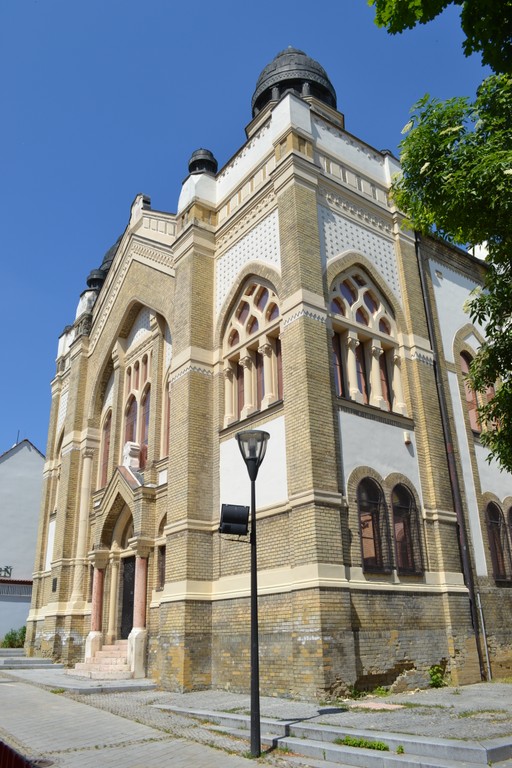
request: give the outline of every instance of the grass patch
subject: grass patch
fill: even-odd
[[[484,714],[495,715],[503,715],[508,716],[508,711],[501,709],[480,709],[478,710],[466,710],[458,713],[458,718],[467,718]]]
[[[376,750],[381,751],[389,751],[389,746],[383,742],[371,740],[359,737],[345,736],[346,737],[334,739],[334,743],[341,746],[346,746]]]
[[[54,694],[61,694],[65,692],[65,688],[52,688],[54,689],[50,689],[50,692]]]
[[[373,695],[384,698],[390,695],[390,691],[386,688],[382,686],[378,686],[372,691],[372,695]]]

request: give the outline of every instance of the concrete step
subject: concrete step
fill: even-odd
[[[22,657],[7,657],[5,658],[0,658],[0,670],[15,669],[32,669],[49,668],[56,669],[63,668],[64,664],[58,664],[54,663],[49,659]]]
[[[113,655],[108,653],[98,652],[94,655],[94,658],[88,661],[92,661],[95,663],[100,663],[104,665],[111,664],[115,666],[121,664],[125,664],[127,660],[127,654]]]
[[[78,672],[86,671],[92,672],[92,671],[100,673],[103,672],[122,672],[129,671],[128,665],[126,663],[113,665],[99,663],[94,660],[89,660],[84,662],[80,662],[75,665],[75,670]]]
[[[0,659],[3,657],[25,657],[25,652],[23,648],[0,648]]]
[[[291,721],[282,721],[269,718],[261,718],[262,742],[305,756],[363,768],[409,768],[481,768],[512,757],[512,737],[488,740],[484,742],[460,741],[453,739],[437,739],[415,735],[391,733]],[[226,731],[241,738],[248,738],[250,729],[250,717],[246,715],[187,709],[161,705],[157,708],[184,714],[214,723],[212,729]],[[383,742],[389,747],[389,751],[384,751],[334,744],[335,739],[342,739],[346,736]]]
[[[83,670],[70,669],[65,671],[70,675],[74,677],[79,677],[96,680],[127,680],[132,679],[132,674],[129,670],[121,671],[111,671]]]

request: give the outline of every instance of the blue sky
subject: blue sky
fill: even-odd
[[[151,196],[152,208],[174,212],[191,152],[200,146],[213,150],[221,168],[245,140],[244,128],[250,120],[251,97],[260,71],[281,50],[293,44],[323,64],[336,90],[339,110],[345,114],[347,130],[379,149],[396,149],[411,105],[426,92],[441,98],[473,94],[485,73],[478,57],[464,58],[457,10],[451,8],[431,24],[394,37],[376,27],[366,0],[328,0],[317,4],[295,0],[246,4],[227,0],[187,3],[164,0],[5,0],[0,5],[0,62],[1,70],[0,171],[1,259],[4,287],[0,308],[0,321],[4,337],[0,384],[4,413],[0,435],[0,454],[25,436],[45,453],[50,403],[50,383],[54,375],[58,335],[73,320],[78,298],[91,269],[100,265],[104,254],[126,226],[131,202],[139,191]]]

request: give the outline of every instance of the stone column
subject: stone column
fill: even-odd
[[[346,339],[347,357],[347,381],[350,399],[363,404],[363,395],[360,391],[357,382],[356,349],[360,342],[357,337],[349,332]]]
[[[258,350],[262,357],[263,361],[264,391],[264,396],[262,400],[262,408],[266,408],[277,399],[277,392],[274,391],[274,380],[272,368],[272,345],[267,340]]]
[[[108,623],[106,639],[107,644],[113,644],[117,637],[117,624],[119,580],[120,565],[119,554],[116,552],[111,552],[109,560],[110,562],[110,581],[109,602]]]
[[[83,589],[85,580],[84,577],[88,566],[87,553],[87,546],[89,523],[89,515],[91,488],[92,460],[94,454],[92,449],[86,448],[83,454],[82,465],[82,473],[80,491],[79,517],[77,539],[71,600],[75,607],[79,606],[83,607],[85,599]]]
[[[89,555],[89,562],[94,566],[93,581],[91,616],[91,629],[86,639],[85,654],[86,659],[92,658],[102,645],[102,622],[103,602],[104,574],[108,559],[108,550],[93,551]]]
[[[244,372],[244,405],[241,414],[241,418],[245,418],[255,411],[254,401],[253,382],[253,361],[250,353],[239,360]]]
[[[144,629],[146,625],[146,605],[147,583],[147,570],[148,558],[138,554],[136,555],[135,572],[134,599],[133,629]]]
[[[232,365],[228,362],[223,372],[224,374],[224,400],[225,404],[224,417],[224,426],[227,426],[236,420],[233,406],[234,404],[234,373]]]
[[[151,546],[148,540],[135,539],[130,541],[130,546],[135,552],[135,566],[134,603],[133,618],[133,627],[128,638],[128,650],[127,661],[134,678],[142,678],[146,676],[145,663],[145,656],[147,639],[146,618],[147,574],[148,559]]]
[[[401,374],[401,367],[402,359],[396,351],[393,357],[393,375],[392,379],[393,395],[393,399],[392,410],[403,415],[407,415],[407,409],[404,401],[404,397]]]
[[[383,352],[379,342],[373,342],[371,349],[371,360],[370,383],[370,396],[369,401],[371,405],[378,407],[384,410],[388,410],[387,404],[383,396],[380,366],[380,359]]]

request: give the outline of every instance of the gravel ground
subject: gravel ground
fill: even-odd
[[[301,720],[358,729],[414,734],[422,736],[476,740],[495,738],[512,735],[512,685],[493,683],[461,687],[421,691],[382,698],[374,697],[326,704],[265,697],[261,697],[261,716],[286,720]],[[249,714],[250,701],[248,696],[221,691],[207,691],[183,694],[155,691],[104,693],[82,695],[64,694],[82,702],[177,736],[243,755],[248,749],[248,741],[211,730],[206,722],[157,707],[165,706],[212,711],[225,711]],[[307,766],[312,764],[308,759],[292,760],[285,755],[274,752],[266,755],[266,762],[276,766]]]

